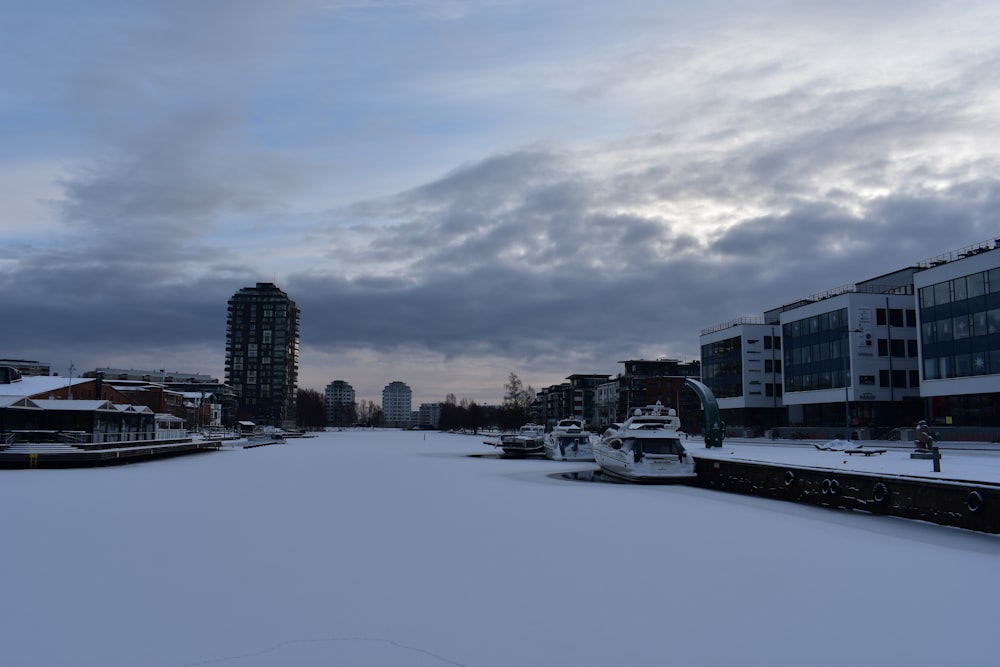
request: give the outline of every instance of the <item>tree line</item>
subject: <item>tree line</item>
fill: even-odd
[[[442,404],[439,422],[433,426],[441,430],[466,430],[474,432],[493,427],[503,430],[514,430],[531,420],[531,409],[535,399],[535,390],[530,386],[525,386],[517,375],[512,371],[504,388],[504,399],[501,406],[483,406],[467,398],[457,399],[454,394],[449,393]],[[321,430],[329,425],[324,396],[314,389],[300,389],[297,394],[297,426],[309,430]],[[363,400],[348,407],[347,421],[353,425],[370,426],[382,426],[382,407],[370,400]]]

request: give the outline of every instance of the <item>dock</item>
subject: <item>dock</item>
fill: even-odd
[[[22,443],[7,445],[0,448],[0,469],[39,469],[92,467],[118,465],[218,450],[222,440],[206,440],[180,439],[176,440],[154,440],[123,443],[119,446],[108,446],[113,443],[95,444],[45,443]]]
[[[697,485],[712,489],[841,509],[861,511],[922,521],[992,534],[1000,534],[1000,445],[976,443],[966,449],[958,442],[941,449],[940,470],[935,472],[930,459],[910,456],[914,448],[903,443],[891,448],[883,442],[860,444],[848,449],[821,450],[815,443],[766,443],[747,439],[743,441],[727,441],[722,448],[688,448],[696,463]]]

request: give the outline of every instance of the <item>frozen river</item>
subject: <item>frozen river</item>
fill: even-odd
[[[612,665],[888,665],[995,664],[995,601],[1000,595],[1000,538],[950,528],[680,486],[593,484],[552,479],[551,473],[594,466],[469,456],[493,452],[477,437],[430,432],[344,431],[257,449],[236,449],[105,469],[0,471],[4,534],[0,563],[5,575],[0,628],[0,664],[21,667],[91,665],[121,667],[405,665],[412,666]]]

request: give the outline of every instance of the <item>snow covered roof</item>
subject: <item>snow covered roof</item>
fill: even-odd
[[[0,395],[0,408],[9,407],[13,407],[34,409],[38,409],[39,406],[27,397],[15,395]]]
[[[46,410],[77,411],[94,411],[99,410],[116,411],[115,405],[105,400],[70,400],[48,399],[34,399],[33,402],[39,407]]]
[[[2,385],[3,392],[8,395],[13,395],[33,397],[42,395],[68,387],[94,382],[95,378],[72,378],[57,376],[25,376],[18,382]]]

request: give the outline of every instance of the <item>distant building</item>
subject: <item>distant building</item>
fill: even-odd
[[[350,384],[344,381],[336,380],[326,385],[324,398],[328,425],[332,427],[345,427],[354,425],[357,420],[355,401],[356,401],[356,392]]]
[[[255,287],[240,289],[228,302],[226,345],[226,383],[233,387],[237,397],[237,418],[244,420],[249,419],[258,424],[280,426],[293,426],[296,418],[296,394],[298,369],[300,313],[294,301],[272,283],[257,283]]]
[[[22,376],[49,376],[51,372],[49,364],[31,360],[9,359],[0,359],[0,367],[8,367],[16,369]]]
[[[83,373],[83,377],[101,377],[106,384],[114,386],[129,397],[131,402],[149,407],[159,413],[169,413],[184,419],[189,428],[212,427],[235,424],[236,418],[236,397],[233,388],[206,374],[163,369],[127,369],[104,367]]]
[[[618,362],[624,365],[624,373],[599,385],[594,388],[594,409],[596,426],[603,428],[612,423],[624,421],[635,408],[654,404],[659,401],[664,406],[676,409],[684,429],[693,432],[700,431],[700,401],[691,389],[685,390],[684,380],[688,377],[699,379],[701,367],[699,361],[683,362],[673,359],[662,358],[653,360],[634,359]]]
[[[596,428],[599,422],[595,399],[597,387],[605,385],[609,379],[609,374],[574,374],[566,378],[568,381],[561,384],[543,388],[536,396],[536,404],[539,412],[534,418],[549,429],[560,420],[569,417],[578,417],[584,419],[588,426]]]
[[[436,402],[432,403],[421,403],[418,410],[416,425],[421,428],[438,428],[440,424],[443,406],[443,402]]]
[[[382,394],[383,426],[405,428],[411,426],[411,417],[412,391],[406,384],[400,381],[393,381],[384,388]]]

